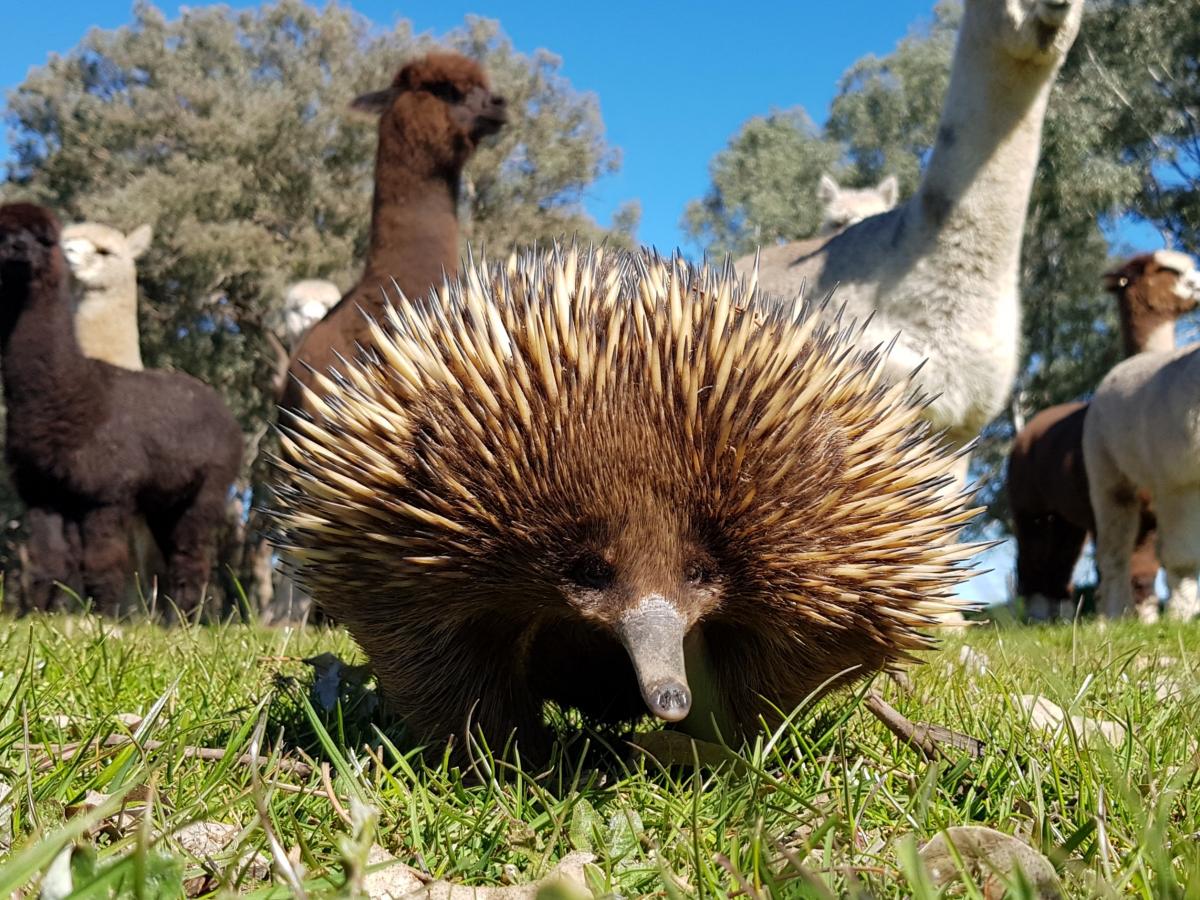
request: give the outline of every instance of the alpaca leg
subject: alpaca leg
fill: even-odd
[[[80,525],[83,555],[83,574],[85,591],[101,614],[115,617],[120,614],[130,566],[128,541],[129,511],[120,507],[102,507],[85,513]]]
[[[1197,588],[1197,571],[1200,567],[1200,491],[1188,491],[1163,492],[1161,497],[1155,496],[1155,504],[1158,521],[1158,546],[1159,556],[1166,570],[1170,593],[1167,610],[1169,619],[1187,621],[1200,613],[1200,599]]]
[[[1050,596],[1046,591],[1046,552],[1050,539],[1047,519],[1018,512],[1014,517],[1014,532],[1017,543],[1017,594],[1025,600],[1025,614],[1028,619],[1035,622],[1048,620],[1050,616]]]
[[[1190,621],[1200,615],[1200,586],[1197,582],[1194,569],[1190,570],[1192,574],[1186,574],[1168,569],[1167,578],[1170,594],[1167,616],[1170,620],[1185,622]]]
[[[1050,541],[1047,551],[1047,586],[1056,603],[1053,611],[1060,620],[1070,621],[1074,620],[1075,608],[1073,600],[1073,572],[1087,539],[1087,531],[1056,516],[1051,518]]]
[[[168,531],[160,537],[160,543],[166,548],[169,592],[168,619],[172,621],[176,612],[183,617],[191,617],[199,611],[202,617],[207,611],[202,608],[211,571],[216,529],[223,520],[225,509],[225,490],[204,486],[192,504],[167,525]]]
[[[1131,589],[1135,608],[1140,620],[1148,622],[1156,621],[1159,609],[1159,600],[1155,588],[1155,584],[1160,566],[1156,551],[1157,537],[1154,515],[1142,504],[1140,511],[1139,532],[1131,559]]]
[[[47,611],[53,608],[64,608],[66,599],[60,585],[78,591],[78,556],[73,554],[67,531],[67,524],[62,514],[46,508],[35,507],[28,510],[26,520],[29,535],[27,543],[28,575],[22,606],[23,611]]]
[[[1139,509],[1136,489],[1119,470],[1101,441],[1095,440],[1085,430],[1084,441],[1084,459],[1088,475],[1089,495],[1095,523],[1096,562],[1100,578],[1097,596],[1097,612],[1103,618],[1117,618],[1127,613],[1132,607],[1130,584],[1130,561],[1138,531]]]
[[[1090,472],[1092,505],[1096,523],[1096,560],[1100,578],[1097,600],[1097,612],[1105,618],[1117,618],[1132,610],[1130,562],[1138,527],[1138,506],[1133,488],[1114,472]],[[1089,470],[1094,468],[1090,456],[1088,460]]]
[[[1086,539],[1086,532],[1055,516],[1047,515],[1035,516],[1019,512],[1014,518],[1014,530],[1018,546],[1017,572],[1018,576],[1018,593],[1026,599],[1026,613],[1032,621],[1045,621],[1061,610],[1064,601],[1069,608],[1072,589],[1072,572]]]

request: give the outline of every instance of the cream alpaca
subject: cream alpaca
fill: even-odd
[[[1099,385],[1084,421],[1084,457],[1096,527],[1097,564],[1101,577],[1097,605],[1102,615],[1116,618],[1133,607],[1128,566],[1138,524],[1137,489],[1150,492],[1158,522],[1158,557],[1166,569],[1169,591],[1168,614],[1175,619],[1190,619],[1200,613],[1200,597],[1196,576],[1200,566],[1200,344],[1177,350],[1139,354],[1115,366]],[[1200,297],[1200,275],[1194,269],[1180,281]]]
[[[820,235],[831,236],[869,217],[880,214],[894,208],[898,200],[899,185],[895,176],[888,176],[873,187],[857,189],[842,187],[831,175],[823,174],[820,179],[817,191],[817,197],[823,208],[823,217],[818,231]]]
[[[140,350],[137,314],[137,286],[136,261],[149,247],[152,235],[151,225],[143,225],[126,235],[111,226],[90,222],[65,226],[62,235],[63,248],[75,280],[82,288],[74,313],[75,332],[84,355],[128,369],[141,370],[143,366]]]
[[[932,156],[915,195],[896,209],[856,224],[832,239],[763,248],[757,282],[769,290],[796,295],[805,285],[821,294],[837,287],[837,297],[858,320],[873,316],[862,340],[881,345],[900,333],[888,363],[887,376],[897,381],[926,361],[917,379],[924,391],[937,396],[927,409],[926,417],[958,446],[964,446],[1003,408],[1017,370],[1019,329],[1018,268],[1022,232],[1038,157],[1042,124],[1053,80],[1078,30],[1083,0],[966,0],[948,91]],[[752,270],[754,257],[738,261],[743,272]],[[966,458],[959,469],[965,481]]]
[[[336,284],[326,280],[314,279],[307,279],[290,284],[285,292],[284,307],[284,326],[289,348],[295,347],[299,340],[311,326],[324,317],[329,310],[340,301],[342,293]]]

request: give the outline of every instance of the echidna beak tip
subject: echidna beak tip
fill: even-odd
[[[662,720],[669,722],[677,722],[683,720],[689,714],[692,700],[690,690],[686,685],[676,681],[670,681],[655,687],[647,692],[647,703],[652,714]]]

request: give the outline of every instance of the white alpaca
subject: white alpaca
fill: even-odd
[[[137,314],[137,284],[136,261],[150,245],[153,229],[148,225],[142,225],[126,235],[117,229],[98,223],[87,222],[68,225],[62,231],[62,245],[74,279],[81,288],[74,314],[76,337],[85,356],[132,370],[142,370]]]
[[[1019,331],[1018,269],[1022,232],[1039,153],[1043,118],[1054,78],[1078,31],[1083,0],[966,0],[948,91],[932,155],[916,194],[898,208],[855,224],[833,238],[762,248],[757,283],[768,289],[793,296],[803,288],[823,294],[837,287],[835,296],[859,322],[873,315],[863,341],[868,345],[884,344],[900,333],[886,367],[889,378],[903,379],[927,359],[916,380],[927,393],[937,395],[926,411],[928,420],[958,446],[966,446],[1003,407],[1017,371]],[[753,256],[737,261],[744,273],[753,270]],[[959,469],[965,482],[966,458]]]
[[[895,207],[898,200],[899,186],[895,176],[888,176],[873,187],[857,189],[843,187],[830,175],[822,173],[817,190],[817,198],[823,208],[823,217],[817,234],[830,236],[869,217],[883,213]]]
[[[301,337],[313,324],[323,318],[328,311],[341,300],[342,293],[338,287],[330,281],[317,279],[307,279],[292,284],[286,289],[284,304],[284,319],[285,333],[289,348],[294,348]]]
[[[1200,344],[1176,350],[1138,354],[1116,365],[1098,386],[1084,421],[1083,450],[1096,526],[1096,559],[1101,578],[1096,606],[1102,615],[1115,618],[1134,607],[1130,584],[1130,554],[1136,538],[1139,512],[1137,489],[1150,492],[1158,524],[1158,556],[1166,571],[1169,589],[1168,616],[1185,621],[1200,614],[1197,573],[1200,568]],[[1180,278],[1180,288],[1200,298],[1200,275],[1194,269]],[[1147,621],[1157,618],[1157,608],[1145,603],[1138,612]]]

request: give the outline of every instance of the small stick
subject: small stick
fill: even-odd
[[[874,715],[901,741],[917,750],[929,761],[948,758],[941,748],[941,744],[949,744],[965,750],[974,758],[983,754],[983,741],[950,730],[940,726],[912,722],[885,701],[878,691],[872,689],[867,692],[864,705]]]
[[[31,752],[41,750],[60,755],[64,759],[69,759],[86,746],[88,742],[75,742],[64,744],[46,744],[24,743],[15,745],[17,749]],[[139,743],[126,735],[110,735],[95,746],[108,747],[120,747],[134,743],[143,752],[153,751],[167,745],[167,741],[145,740]],[[186,745],[180,748],[184,757],[212,761],[221,761],[227,757],[227,751],[222,749]],[[314,770],[310,764],[282,758],[274,761],[279,771],[304,777],[310,776]],[[244,753],[235,758],[235,762],[240,765],[255,766],[267,762],[268,758],[249,753]]]
[[[322,761],[320,769],[321,777],[326,795],[338,816],[341,818],[346,825],[352,826],[353,824],[351,817],[341,804],[333,788],[330,772],[330,764]]]

